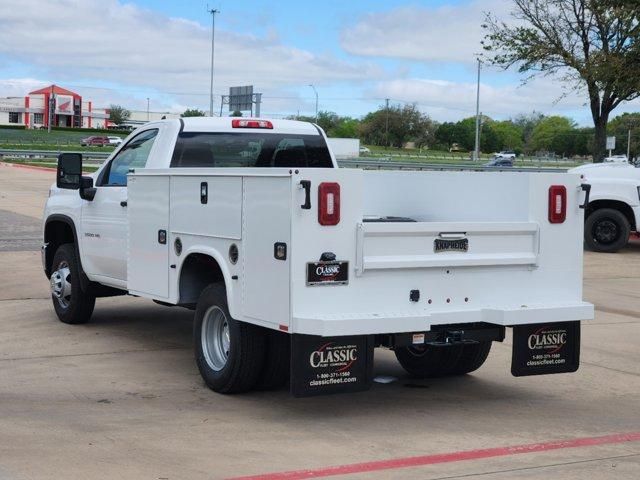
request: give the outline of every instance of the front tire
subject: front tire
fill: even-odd
[[[246,392],[254,387],[262,370],[265,353],[265,339],[264,334],[259,327],[233,319],[229,312],[224,284],[212,284],[204,289],[197,303],[194,326],[194,347],[197,366],[204,381],[209,388],[219,393],[235,393]]]
[[[585,223],[585,243],[590,250],[597,252],[614,253],[627,245],[630,233],[630,223],[624,214],[614,209],[602,208],[596,210],[589,215]]]
[[[56,314],[61,322],[69,324],[79,324],[86,323],[90,318],[93,312],[95,304],[95,296],[81,289],[80,269],[74,244],[63,244],[57,250],[53,258],[52,273],[50,277],[50,284],[53,304]]]

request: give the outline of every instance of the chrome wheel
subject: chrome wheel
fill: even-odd
[[[66,261],[61,261],[57,268],[52,274],[50,278],[50,286],[52,295],[56,298],[62,308],[68,308],[71,302],[72,287],[71,282],[71,274],[69,266]]]
[[[230,346],[230,332],[228,320],[224,312],[218,306],[212,306],[206,311],[202,325],[201,338],[202,350],[205,361],[212,370],[219,371],[223,369],[228,361]]]

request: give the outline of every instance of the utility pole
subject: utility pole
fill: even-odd
[[[474,156],[473,160],[478,161],[480,157],[480,108],[479,110],[480,102],[480,81],[481,67],[481,63],[480,59],[477,59],[477,84],[476,107],[476,120],[475,141]]]
[[[49,98],[48,111],[48,133],[51,133],[52,125],[55,120],[55,112],[56,102],[54,90],[54,86],[52,84]]]
[[[317,125],[318,119],[318,93],[314,85],[313,84],[309,84],[309,85],[313,90],[314,91],[316,100],[315,105],[315,122]]]
[[[389,147],[389,105],[390,99],[386,97],[385,102],[386,117],[385,122],[385,142],[387,147]]]
[[[631,162],[630,158],[631,140],[631,129],[629,129],[628,131],[628,135],[627,154],[627,161],[630,162]]]
[[[255,95],[254,93],[255,101],[255,116],[256,118],[260,118],[261,114],[261,101],[262,93],[256,93]]]
[[[147,97],[147,122],[151,121],[150,120],[150,106],[149,108],[150,103],[150,99],[151,98]]]
[[[220,11],[215,9],[208,9],[208,11],[212,17],[212,24],[211,47],[211,57],[210,92],[210,103],[209,114],[212,118],[213,114],[213,106],[214,102],[213,97],[214,73],[214,50],[215,42],[215,15]]]

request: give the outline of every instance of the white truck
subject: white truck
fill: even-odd
[[[44,214],[43,266],[51,286],[53,306],[60,320],[74,325],[89,320],[97,297],[127,294],[195,310],[194,343],[196,362],[205,383],[216,392],[229,393],[279,387],[288,382],[295,396],[367,389],[372,381],[374,347],[391,348],[410,375],[425,377],[466,374],[482,366],[494,341],[503,341],[506,327],[514,327],[512,373],[518,376],[575,371],[578,367],[580,321],[593,318],[593,305],[582,301],[582,193],[579,175],[557,174],[368,171],[338,168],[321,129],[309,123],[259,119],[189,118],[148,123],[138,129],[91,176],[83,176],[81,154],[63,153],[59,158],[56,185],[52,186]]]
[[[585,212],[584,242],[586,246],[591,250],[599,252],[615,252],[626,246],[629,240],[631,232],[637,232],[640,224],[640,170],[634,165],[622,162],[607,162],[609,163],[589,164],[571,169],[570,173],[579,174],[584,182],[591,187],[589,204]]]

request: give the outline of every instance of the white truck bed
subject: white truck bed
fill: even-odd
[[[195,301],[179,281],[182,266],[191,253],[205,253],[218,261],[226,284],[231,315],[239,320],[291,333],[330,336],[428,331],[432,325],[485,322],[503,326],[593,319],[593,306],[582,301],[582,224],[580,176],[560,173],[481,173],[368,171],[341,169],[174,169],[141,170],[129,176],[128,198],[129,232],[128,288],[132,293],[169,303],[183,304]],[[348,262],[348,283],[308,286],[307,263],[319,261],[323,252],[332,252],[338,261]],[[332,227],[318,224],[318,184],[336,181],[340,186],[340,222]],[[548,222],[550,185],[566,186],[566,221],[555,224]],[[469,251],[434,252],[434,242],[440,238],[466,238]],[[311,209],[300,208],[306,199],[300,180],[311,181]],[[287,255],[285,261],[274,258],[274,244],[286,243]],[[233,243],[240,249],[238,263],[229,262],[228,251]],[[406,217],[414,221],[381,222],[370,221],[375,217]],[[200,192],[206,182],[208,193],[207,203],[202,203]],[[166,230],[167,244],[158,243],[159,230]],[[409,292],[419,290],[419,300],[411,301]],[[179,256],[174,245],[179,238],[183,249]]]

